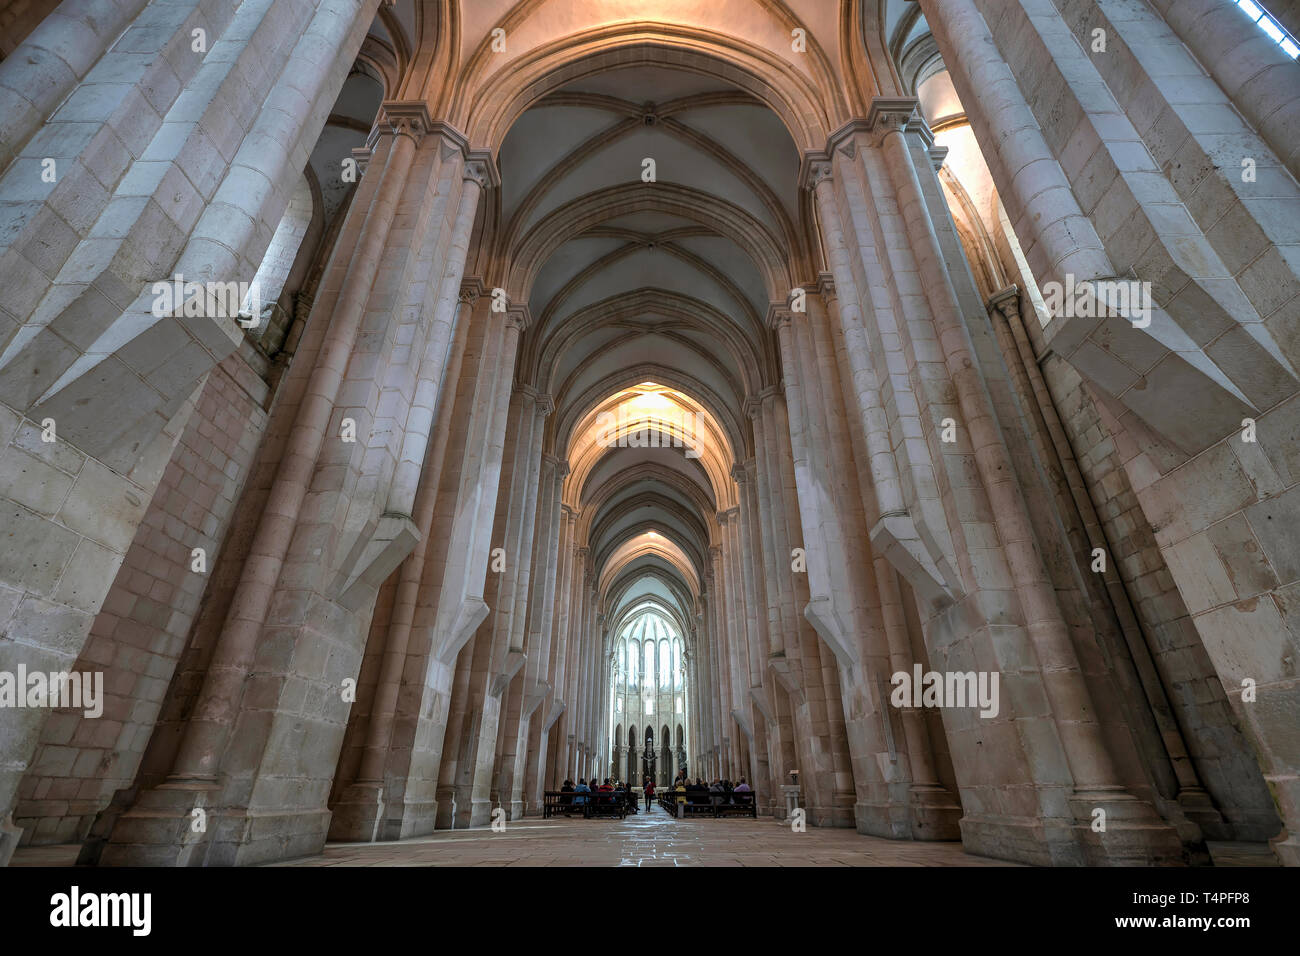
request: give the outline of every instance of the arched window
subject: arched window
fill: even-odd
[[[684,662],[685,649],[681,635],[667,609],[657,606],[657,601],[645,600],[631,608],[622,618],[617,631],[618,655],[607,658],[604,666],[610,671],[617,671],[607,704],[610,736],[622,721],[637,718],[645,720],[643,731],[654,733],[653,725],[656,719],[673,722],[664,725],[665,729],[687,722],[688,716],[685,712],[687,684]],[[637,747],[640,737],[627,740],[629,747]],[[673,742],[670,735],[665,734],[664,745],[671,747]]]
[[[1300,44],[1275,21],[1255,0],[1234,0],[1237,6],[1262,30],[1293,60],[1300,58]]]

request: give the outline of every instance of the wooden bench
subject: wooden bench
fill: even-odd
[[[543,818],[561,815],[570,816],[577,814],[585,816],[584,805],[574,804],[574,798],[588,796],[584,794],[576,794],[571,791],[545,791],[543,795]]]
[[[617,816],[620,820],[626,817],[628,810],[625,792],[598,792],[593,794],[592,802],[588,806],[588,817],[610,817]]]
[[[702,815],[715,816],[712,800],[712,795],[707,791],[695,791],[687,790],[686,795],[686,801],[684,805],[684,816]]]
[[[715,815],[719,817],[735,815],[757,818],[757,804],[756,795],[753,791],[736,793],[734,791],[730,794],[723,795],[723,801],[715,806]]]
[[[594,792],[588,793],[568,791],[545,791],[543,795],[543,819],[561,815],[568,816],[580,816],[587,820],[593,817],[617,817],[621,819],[626,817],[628,810],[627,794],[623,792]]]
[[[715,794],[707,792],[691,791],[684,793],[672,790],[661,790],[658,794],[658,800],[661,807],[671,815],[677,816],[678,798],[684,796],[683,816],[705,815],[717,818],[724,816],[748,816],[757,819],[757,797],[754,791],[728,794]]]

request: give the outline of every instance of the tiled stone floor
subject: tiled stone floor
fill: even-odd
[[[850,830],[813,828],[799,833],[769,818],[756,820],[739,818],[675,820],[659,809],[620,820],[605,819],[585,820],[525,818],[497,834],[486,828],[443,832],[398,842],[377,844],[329,844],[322,855],[275,866],[751,866],[997,866],[1014,864],[966,854],[957,843],[924,843],[867,837]]]
[[[486,829],[446,831],[405,841],[373,844],[329,844],[321,855],[274,865],[281,866],[759,866],[1013,866],[1018,864],[967,854],[955,843],[920,843],[863,836],[851,830],[810,828],[800,834],[771,819],[674,820],[657,808],[648,817],[644,812],[623,821],[529,818],[509,825],[503,834]],[[1208,843],[1214,863],[1221,867],[1279,866],[1267,844]],[[9,866],[74,866],[79,848],[76,844],[18,848]]]

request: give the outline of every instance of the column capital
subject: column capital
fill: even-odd
[[[526,304],[508,306],[505,315],[508,326],[516,329],[522,333],[530,327],[532,318],[531,313]]]
[[[806,153],[804,159],[800,173],[800,189],[812,191],[823,182],[830,182],[833,175],[833,165],[829,154],[822,152]]]
[[[762,391],[756,395],[748,396],[745,400],[743,406],[743,411],[750,420],[757,420],[762,411]]]
[[[879,144],[891,132],[915,132],[920,134],[927,148],[933,146],[933,136],[919,113],[919,100],[915,97],[874,97],[867,118],[866,123],[872,134],[874,143]]]
[[[837,293],[833,274],[829,272],[818,273],[816,285],[818,293],[824,300],[828,302],[837,299]]]
[[[749,480],[749,475],[742,463],[738,462],[731,467],[731,478],[739,484],[741,484]]]
[[[491,187],[491,177],[488,164],[480,159],[474,159],[466,162],[462,170],[462,179],[469,181],[473,181],[482,189],[487,189]]]
[[[395,136],[408,136],[418,148],[425,135],[431,131],[434,125],[428,111],[427,103],[422,100],[386,100],[381,105],[381,132]]]
[[[738,505],[731,508],[717,512],[717,519],[721,525],[738,516],[739,510]]]
[[[461,303],[472,306],[484,292],[484,287],[480,278],[476,277],[467,277],[462,281],[457,300]]]
[[[357,166],[358,178],[363,176],[373,155],[373,148],[369,145],[351,149],[351,156]]]
[[[533,401],[537,409],[543,417],[549,416],[554,410],[554,403],[551,396],[529,385],[520,385],[517,389],[524,397]]]
[[[1019,289],[1017,285],[1013,284],[994,293],[986,302],[986,311],[991,312],[995,309],[1008,319],[1013,311],[1018,313],[1019,307]]]
[[[793,322],[795,312],[786,304],[774,303],[769,306],[767,317],[767,326],[774,331],[778,331],[787,324]]]

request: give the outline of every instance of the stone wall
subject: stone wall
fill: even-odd
[[[21,786],[14,821],[24,828],[22,843],[78,843],[115,792],[133,781],[218,557],[266,421],[267,387],[242,354],[233,355],[208,376],[192,413],[73,669],[104,672],[106,697],[102,716],[90,720],[77,711],[62,709],[52,713],[42,732],[39,746]],[[194,571],[194,549],[203,549],[203,571]]]

